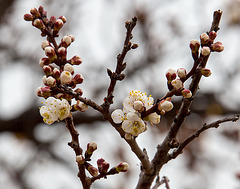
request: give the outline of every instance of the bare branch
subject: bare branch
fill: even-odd
[[[218,120],[209,124],[204,124],[200,129],[196,131],[192,134],[185,140],[181,143],[177,149],[171,154],[169,156],[169,160],[174,159],[180,154],[181,154],[183,149],[191,142],[195,139],[199,137],[202,132],[211,128],[217,128],[219,127],[221,123],[232,121],[233,122],[237,122],[235,121],[239,120],[239,115],[235,115],[235,116],[229,118],[225,118],[220,120]]]
[[[169,179],[165,176],[164,175],[161,181],[159,180],[159,176],[157,176],[156,180],[156,184],[154,185],[152,189],[158,189],[161,185],[165,183],[166,189],[170,189],[169,183]]]

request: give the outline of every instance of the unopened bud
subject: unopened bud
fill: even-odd
[[[67,84],[71,83],[72,79],[72,74],[71,73],[67,71],[63,71],[60,76],[60,80],[62,84]]]
[[[64,65],[64,71],[67,71],[70,72],[73,76],[74,72],[74,67],[70,64],[68,63]],[[63,46],[62,48],[64,48]]]
[[[97,160],[98,169],[100,173],[107,173],[107,171],[109,168],[109,163],[108,163],[102,158]]]
[[[60,19],[64,22],[62,23],[66,23],[67,20],[65,16],[60,16],[59,19]]]
[[[222,52],[224,49],[224,47],[222,43],[220,42],[216,42],[212,44],[211,49],[216,52]]]
[[[45,65],[47,66],[43,66],[43,70],[46,76],[49,76],[53,74],[53,71],[51,66]]]
[[[158,109],[161,110],[165,110],[163,111],[167,112],[173,109],[173,106],[172,102],[171,102],[167,100],[164,100],[160,102],[159,105],[160,107],[161,105],[161,109],[159,106]]]
[[[73,108],[78,111],[84,112],[88,109],[88,105],[87,105],[82,102],[78,100],[77,101],[76,105],[75,103],[73,107]]]
[[[209,34],[209,39],[211,43],[214,41],[217,36],[217,33],[215,31],[211,31]]]
[[[117,172],[125,172],[129,169],[129,165],[125,162],[121,162],[116,168]]]
[[[204,56],[208,56],[209,55],[211,51],[209,47],[205,46],[203,47],[202,47],[201,51],[201,55]]]
[[[58,68],[54,68],[53,71],[53,75],[56,80],[59,80],[60,78],[60,72]]]
[[[83,82],[84,78],[82,74],[76,74],[73,79],[74,84],[81,84]]]
[[[192,94],[190,90],[189,89],[185,89],[181,91],[182,95],[184,98],[188,98],[192,97]]]
[[[173,89],[179,90],[183,88],[183,82],[179,79],[174,79],[176,80],[171,81],[171,85],[175,88]]]
[[[87,148],[86,153],[90,155],[96,150],[97,150],[97,144],[95,142],[91,142],[87,144]]]
[[[71,38],[71,42],[74,42],[75,40],[75,36],[71,35],[67,35]]]
[[[77,94],[81,96],[83,95],[83,93],[82,89],[78,88],[74,90],[75,93],[79,93]]]
[[[27,21],[32,21],[33,20],[33,16],[30,14],[25,14],[24,16],[24,20]]]
[[[85,163],[85,160],[83,155],[79,155],[77,156],[76,157],[76,161],[77,163],[82,165],[83,164]]]
[[[67,51],[65,47],[60,47],[57,52],[58,52],[59,57],[61,57],[61,59],[66,59]]]
[[[75,56],[70,59],[72,65],[78,65],[82,63],[82,61],[81,57],[77,56]]]
[[[61,41],[61,46],[65,47],[66,49],[72,42],[72,40],[70,36],[64,36]]]
[[[200,35],[201,45],[205,45],[208,44],[209,40],[209,37],[207,33],[204,33]]]
[[[58,32],[62,27],[64,23],[62,19],[57,19],[54,24],[54,26],[53,30],[56,32]]]
[[[204,68],[202,69],[201,70],[201,74],[206,77],[208,77],[212,74],[210,69]]]
[[[35,19],[33,22],[33,26],[34,26],[42,31],[44,28],[45,30],[45,26],[42,20],[38,19]]]
[[[200,47],[200,42],[197,40],[191,40],[190,43],[190,48],[193,53],[197,53]]]
[[[186,69],[182,68],[179,68],[177,71],[178,77],[181,79],[185,78],[187,73],[186,74]]]
[[[172,69],[170,69],[165,73],[167,74],[165,74],[168,81],[172,81],[173,80],[177,77],[177,73],[176,70]]]
[[[143,101],[134,101],[133,106],[133,108],[137,111],[141,112],[143,110],[144,106],[142,102]]]
[[[88,172],[94,177],[98,176],[99,172],[98,174],[98,169],[89,164],[87,167]]]
[[[45,48],[45,52],[46,56],[47,56],[52,60],[56,59],[57,57],[56,53],[53,47],[48,46],[48,47]]]
[[[51,60],[48,58],[41,58],[39,62],[40,67],[42,67],[51,63]]]
[[[56,79],[51,76],[50,76],[46,78],[46,85],[52,87],[56,86]]]
[[[41,48],[44,50],[46,47],[50,46],[50,45],[49,41],[43,41],[41,44]]]
[[[32,8],[31,10],[30,8],[30,13],[36,18],[40,17],[40,15],[37,9],[36,8]]]

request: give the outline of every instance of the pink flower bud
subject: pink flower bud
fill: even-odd
[[[34,26],[42,31],[44,28],[45,30],[45,26],[42,20],[38,19],[35,19],[33,22],[33,26]]]
[[[97,150],[97,144],[95,142],[91,142],[87,144],[87,148],[86,153],[90,155],[96,150]]]
[[[46,78],[46,85],[52,87],[56,86],[56,79],[51,76],[50,76]]]
[[[46,98],[50,96],[51,96],[51,89],[48,85],[47,87],[40,87],[36,90],[36,94],[40,97],[42,97]]]
[[[179,90],[183,88],[183,83],[180,79],[176,79],[172,81],[171,82],[171,83],[174,88],[174,89]]]
[[[172,69],[170,69],[165,73],[167,74],[165,74],[168,81],[172,81],[173,80],[177,77],[177,73],[176,70]]]
[[[207,33],[204,33],[200,35],[201,45],[205,45],[208,44],[209,40],[209,37]]]
[[[200,42],[197,40],[191,40],[190,43],[190,48],[193,53],[199,52],[198,51],[200,47]]]
[[[211,31],[209,34],[209,39],[211,43],[214,41],[217,36],[217,33],[215,31]]]
[[[24,20],[27,21],[32,21],[33,20],[33,16],[30,14],[25,14],[24,16]]]
[[[202,47],[201,51],[201,55],[204,56],[208,56],[209,55],[211,51],[209,47],[205,46],[203,47]]]
[[[67,20],[65,16],[60,16],[59,19],[60,19],[64,22],[62,23],[66,23]]]
[[[44,11],[44,10],[43,6],[39,6],[38,10],[41,15]]]
[[[65,47],[60,47],[57,52],[58,52],[58,54],[61,58],[62,59],[66,59],[67,51]]]
[[[71,73],[67,71],[63,71],[60,76],[60,80],[62,84],[67,84],[71,83],[72,79],[72,74]]]
[[[39,18],[40,16],[40,15],[37,9],[36,8],[32,8],[31,10],[30,8],[30,12],[35,18]]]
[[[222,52],[224,49],[224,47],[222,43],[220,42],[216,42],[212,44],[211,49],[216,52]]]
[[[78,56],[75,56],[70,59],[72,65],[78,65],[82,63],[82,59]]]
[[[75,41],[75,37],[72,35],[68,35],[71,39],[72,43],[73,42]]]
[[[40,67],[42,67],[51,63],[51,60],[48,58],[41,58],[39,62]]]
[[[108,163],[102,158],[97,160],[98,169],[100,173],[107,173],[107,171],[109,167],[109,163]]]
[[[206,77],[208,77],[212,74],[210,69],[204,68],[202,69],[201,70],[201,74]]]
[[[134,101],[133,106],[133,108],[137,111],[141,112],[144,108],[144,105],[142,101]]]
[[[83,165],[85,162],[84,156],[83,155],[80,155],[76,156],[76,162],[79,164]]]
[[[90,174],[94,177],[98,176],[99,172],[98,174],[98,169],[89,164],[88,163],[87,169]]]
[[[76,93],[78,93],[81,97],[83,94],[83,93],[82,89],[78,88],[73,91]]]
[[[185,78],[187,73],[186,74],[186,69],[182,68],[179,68],[177,71],[178,77],[181,79]]]
[[[56,53],[53,47],[48,46],[48,47],[45,48],[45,52],[46,56],[47,56],[52,60],[56,59],[57,57]]]
[[[66,49],[72,42],[72,40],[70,36],[64,36],[61,41],[61,46],[65,47]]]
[[[74,84],[81,84],[83,82],[84,78],[82,75],[83,74],[76,74],[73,79]]]
[[[121,162],[116,168],[117,172],[125,172],[129,169],[129,165],[125,162]]]
[[[73,76],[74,72],[74,67],[70,64],[68,63],[64,65],[64,71],[67,71],[70,72]],[[62,48],[64,48],[63,46]]]
[[[41,44],[41,48],[44,50],[46,47],[50,46],[50,45],[49,41],[43,41]]]
[[[56,80],[59,80],[60,78],[60,72],[58,68],[54,68],[53,71],[53,75]]]
[[[190,90],[186,89],[185,89],[181,91],[182,95],[184,98],[188,98],[192,97],[192,94]]]
[[[73,107],[73,108],[78,111],[84,112],[88,109],[88,105],[87,105],[82,102],[78,100],[77,101],[76,105],[75,103]]]
[[[57,19],[54,24],[54,26],[53,30],[58,32],[62,27],[64,23],[63,23],[62,19]]]
[[[43,70],[47,77],[48,76],[53,74],[52,67],[47,65],[45,66],[43,66]]]

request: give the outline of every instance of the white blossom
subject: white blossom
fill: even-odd
[[[72,74],[71,73],[67,71],[63,71],[60,76],[60,80],[62,84],[71,83],[72,79]]]

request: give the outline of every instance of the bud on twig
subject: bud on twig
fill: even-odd
[[[209,41],[209,37],[207,33],[204,33],[200,35],[201,45],[207,45]]]
[[[220,42],[216,42],[211,45],[211,49],[216,52],[222,52],[224,49],[224,47],[222,43]]]
[[[84,159],[83,155],[79,155],[77,156],[76,157],[76,162],[81,165],[83,165],[85,163],[85,159]]]
[[[70,61],[72,65],[78,65],[82,63],[82,61],[81,57],[77,56],[75,56],[71,58]]]
[[[202,71],[200,71],[203,76],[208,77],[212,74],[210,69],[204,68],[202,69],[200,70]]]
[[[183,89],[181,92],[183,97],[186,98],[191,98],[192,96],[192,94],[190,90],[188,89]]]
[[[204,56],[208,56],[209,55],[211,51],[209,47],[205,46],[203,47],[202,47],[201,51],[201,55]]]

